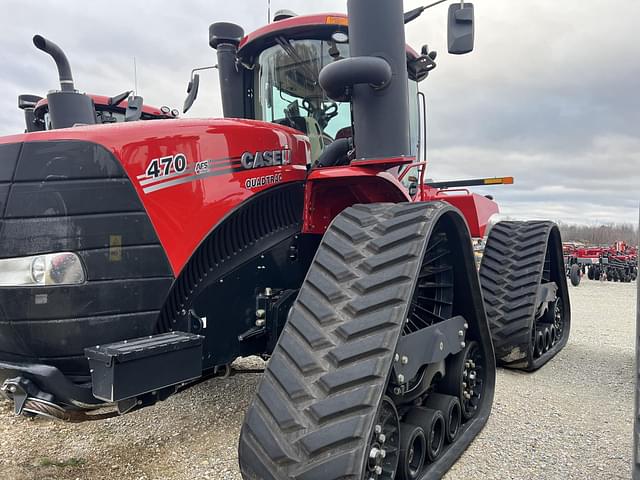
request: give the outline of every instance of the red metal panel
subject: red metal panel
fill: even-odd
[[[455,190],[439,190],[431,188],[425,188],[423,191],[423,199],[427,201],[430,200],[439,200],[447,202],[459,209],[462,213],[467,222],[472,237],[476,238],[480,238],[484,236],[491,216],[500,212],[497,202],[476,193],[472,193],[465,189]]]
[[[392,174],[373,168],[354,166],[315,169],[309,175],[305,193],[305,202],[303,232],[310,233],[323,234],[333,218],[346,208],[354,204],[361,203],[388,202],[407,202],[411,200],[405,188]]]
[[[162,120],[81,127],[9,136],[0,139],[0,143],[73,139],[95,142],[111,150],[121,162],[141,199],[170,261],[173,271],[177,275],[200,243],[220,220],[234,208],[253,195],[278,183],[305,180],[310,147],[306,138],[295,130],[268,123],[245,120]],[[241,168],[240,158],[244,152],[272,151],[285,150],[290,151],[290,164],[250,169]],[[183,154],[186,158],[186,167],[182,175],[172,171],[157,178],[149,178],[145,173],[153,159]],[[252,186],[247,180],[269,178],[275,182]],[[196,163],[208,160],[207,170],[196,174]]]

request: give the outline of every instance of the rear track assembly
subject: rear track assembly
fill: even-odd
[[[561,350],[567,343],[570,327],[570,308],[561,241],[558,227],[551,222],[542,221],[522,222],[509,221],[496,224],[492,229],[486,244],[479,273],[487,316],[491,330],[497,361],[503,366],[531,371],[541,367]]]

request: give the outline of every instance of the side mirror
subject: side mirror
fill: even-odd
[[[470,3],[465,3],[461,4],[457,3],[450,5],[448,13],[448,51],[452,54],[465,54],[471,52],[474,47],[474,6]]]
[[[199,74],[194,74],[192,78],[189,82],[187,89],[187,97],[185,100],[183,108],[183,113],[186,113],[192,106],[197,98],[199,86]]]

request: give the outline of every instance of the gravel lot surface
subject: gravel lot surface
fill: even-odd
[[[531,375],[499,370],[493,411],[487,426],[445,478],[450,479],[609,479],[630,477],[632,446],[633,370],[636,284],[602,283],[585,280],[578,288],[571,288],[573,323],[569,345],[540,371]],[[250,374],[210,380],[150,408],[123,417],[82,424],[67,424],[45,420],[31,420],[13,416],[8,402],[0,402],[0,471],[3,479],[205,479],[240,479],[237,466],[236,445],[244,412],[255,389],[259,376]],[[259,361],[249,359],[241,362],[242,367],[255,367]]]

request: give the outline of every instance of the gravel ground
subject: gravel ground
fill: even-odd
[[[573,316],[571,339],[563,351],[540,371],[531,375],[499,370],[493,411],[487,426],[445,478],[520,479],[607,479],[630,477],[632,446],[633,370],[636,284],[602,283],[584,280],[578,288],[571,288]],[[80,424],[67,424],[45,420],[31,420],[13,416],[8,402],[0,402],[0,469],[5,479],[167,479],[240,479],[237,466],[236,445],[243,416],[260,376],[250,374],[210,380],[150,408],[118,418]],[[243,367],[255,367],[259,361],[249,359],[241,362]]]

